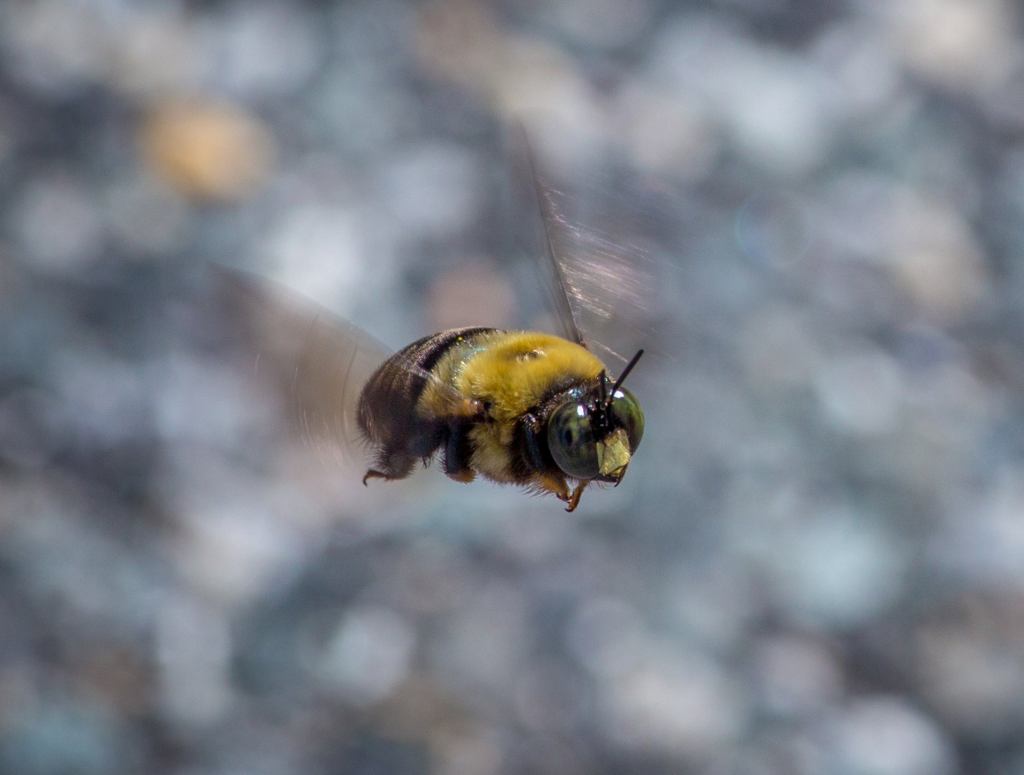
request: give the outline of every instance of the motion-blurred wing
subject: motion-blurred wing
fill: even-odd
[[[359,328],[337,317],[314,302],[268,280],[229,269],[217,268],[210,272],[216,291],[216,300],[252,359],[253,377],[270,383],[279,400],[289,426],[302,441],[316,449],[323,457],[347,460],[361,459],[363,437],[357,423],[357,409],[361,389],[373,372],[388,357],[388,350]]]
[[[622,367],[634,351],[644,346],[650,326],[656,286],[648,255],[639,245],[632,243],[626,227],[633,204],[615,196],[613,205],[595,204],[591,211],[570,215],[566,213],[569,199],[546,183],[540,172],[536,155],[524,127],[516,126],[508,132],[508,152],[512,161],[513,206],[516,211],[515,228],[521,232],[514,240],[523,246],[520,252],[532,253],[556,319],[556,333],[593,350],[615,371]]]
[[[553,325],[557,334],[571,341],[586,345],[569,298],[569,289],[562,265],[556,255],[554,246],[556,218],[549,190],[542,182],[538,173],[535,155],[525,128],[517,123],[506,131],[506,152],[510,160],[511,198],[509,209],[513,241],[528,260],[538,263],[538,274],[554,316]]]

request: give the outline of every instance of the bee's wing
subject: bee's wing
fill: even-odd
[[[513,221],[513,241],[521,246],[520,250],[532,261],[540,261],[539,275],[555,318],[552,322],[560,336],[586,346],[572,305],[569,299],[569,287],[563,267],[556,254],[555,245],[557,238],[555,231],[557,218],[551,193],[539,176],[535,154],[525,127],[515,123],[506,132],[506,152],[510,158],[512,201],[510,211]]]
[[[216,267],[210,273],[216,301],[251,363],[252,377],[271,387],[292,432],[326,458],[338,458],[349,461],[362,456],[363,437],[357,423],[357,408],[362,387],[389,354],[388,349],[356,326],[337,317],[314,302],[269,280],[234,270]]]
[[[623,366],[634,351],[645,344],[652,298],[655,285],[648,257],[640,246],[624,244],[613,236],[593,228],[581,228],[564,215],[559,193],[544,181],[526,130],[517,124],[506,133],[507,153],[511,156],[515,243],[522,245],[520,252],[532,254],[555,315],[556,333],[593,350],[615,369]]]
[[[236,342],[247,355],[253,378],[270,388],[293,435],[317,453],[324,462],[364,463],[366,440],[357,420],[359,400],[365,384],[383,362],[393,356],[393,364],[439,385],[439,378],[411,360],[390,354],[390,350],[360,328],[325,309],[317,303],[270,280],[231,269],[216,267],[210,269],[217,303],[236,334]],[[442,390],[451,391],[454,401],[460,398],[453,387],[442,385]]]

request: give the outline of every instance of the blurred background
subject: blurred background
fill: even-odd
[[[1024,51],[1018,7],[1010,0],[805,1],[801,0],[327,1],[5,0],[0,18],[0,772],[23,775],[136,772],[182,775],[620,773],[923,775],[1024,773],[1024,155]],[[231,311],[210,304],[208,264],[248,268],[312,298],[395,348],[453,322],[510,324],[530,301],[510,275],[509,233],[533,217],[503,208],[501,135],[511,116],[528,123],[543,167],[573,223],[564,249],[617,268],[594,282],[613,290],[622,333],[650,350],[631,380],[647,411],[647,435],[621,488],[587,492],[577,513],[507,487],[450,483],[435,467],[399,484],[360,487],[358,472],[293,445],[229,334]]]

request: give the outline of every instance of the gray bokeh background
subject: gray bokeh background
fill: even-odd
[[[0,768],[2,773],[444,773],[625,773],[929,775],[1024,772],[1024,155],[1024,48],[1017,6],[1008,0],[879,2],[576,0],[549,4],[466,0],[277,3],[9,0],[0,7]],[[622,487],[587,493],[579,511],[490,484],[456,485],[432,468],[401,484],[361,488],[357,472],[292,445],[208,307],[203,269],[210,261],[253,269],[313,298],[395,347],[452,322],[511,323],[523,304],[500,194],[502,128],[513,115],[526,121],[583,248],[598,246],[621,268],[603,281],[641,304],[618,309],[623,329],[651,350],[632,382],[648,413],[647,436]]]

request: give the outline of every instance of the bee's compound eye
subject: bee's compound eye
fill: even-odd
[[[548,440],[549,448],[556,463],[563,472],[571,477],[579,479],[591,479],[599,474],[597,451],[588,410],[585,404],[569,402],[556,409],[552,414],[548,429]]]
[[[644,427],[644,415],[639,403],[630,391],[620,387],[615,393],[611,405],[611,409],[616,425],[625,429],[630,443],[631,450],[635,451],[643,437]]]

